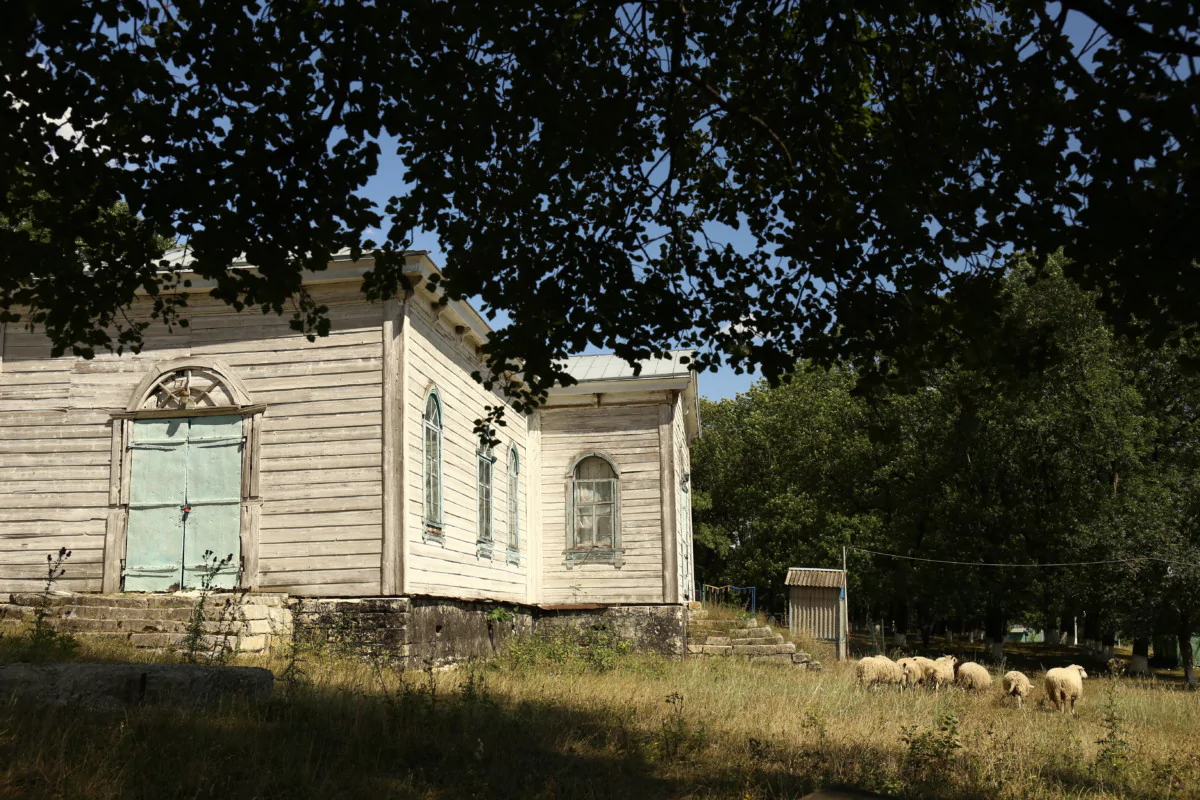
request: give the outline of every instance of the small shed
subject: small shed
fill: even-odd
[[[792,632],[806,631],[816,638],[835,643],[838,660],[846,659],[848,621],[846,593],[846,572],[838,569],[808,568],[793,567],[789,569],[785,581],[788,588],[789,602],[788,616],[789,628]]]

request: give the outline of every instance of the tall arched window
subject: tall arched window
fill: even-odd
[[[443,458],[442,417],[442,409],[439,394],[435,388],[428,394],[422,419],[423,437],[423,470],[424,502],[423,507],[425,535],[427,539],[442,540],[444,536],[443,529],[443,485],[442,462]]]
[[[520,462],[519,456],[516,446],[512,445],[509,449],[508,478],[508,525],[509,537],[507,551],[507,560],[511,563],[519,563],[520,545]]]
[[[488,447],[477,450],[477,481],[478,515],[477,555],[482,558],[491,558],[493,553],[493,520],[494,516],[493,499],[493,480],[495,459],[493,447]]]
[[[593,453],[578,458],[568,476],[567,496],[568,500],[567,563],[611,563],[620,567],[623,553],[620,544],[620,493],[619,474],[613,462],[603,454]]]

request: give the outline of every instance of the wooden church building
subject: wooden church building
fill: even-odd
[[[194,278],[186,328],[151,327],[140,354],[53,358],[44,336],[13,324],[0,329],[0,599],[43,589],[47,555],[66,546],[72,553],[56,589],[79,593],[168,595],[198,588],[208,565],[216,586],[311,599],[396,598],[469,610],[503,602],[530,614],[621,609],[637,614],[679,609],[692,598],[693,575],[689,444],[699,433],[696,377],[681,354],[643,364],[639,376],[624,362],[607,355],[574,357],[567,367],[579,383],[552,391],[547,405],[529,416],[508,409],[498,446],[482,450],[473,423],[504,398],[473,381],[490,328],[470,304],[442,303],[420,282],[408,299],[370,304],[359,289],[372,260],[346,258],[306,277],[306,289],[330,310],[331,334],[312,342],[290,329],[286,318],[234,310],[208,297],[202,280]],[[436,270],[425,253],[407,254],[408,275],[424,279]]]

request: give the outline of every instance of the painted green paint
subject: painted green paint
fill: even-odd
[[[128,531],[124,587],[126,591],[169,591],[200,588],[204,569],[204,552],[211,551],[217,560],[232,555],[231,562],[214,577],[213,588],[234,588],[240,565],[240,525],[242,418],[235,415],[154,420],[139,420],[134,423]]]

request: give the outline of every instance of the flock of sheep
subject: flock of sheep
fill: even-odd
[[[975,662],[959,662],[957,658],[948,655],[935,659],[920,657],[906,657],[895,661],[885,656],[871,656],[861,659],[856,665],[856,677],[861,685],[899,685],[902,689],[923,686],[938,688],[944,685],[956,685],[966,690],[983,692],[991,689],[992,677],[986,668]],[[1082,680],[1088,676],[1082,666],[1072,665],[1068,667],[1050,669],[1045,673],[1043,684],[1048,701],[1057,711],[1064,712],[1069,708],[1073,714],[1075,704],[1083,695]],[[1008,671],[1001,680],[1002,697],[1015,699],[1020,707],[1033,690],[1029,677],[1018,671]]]

